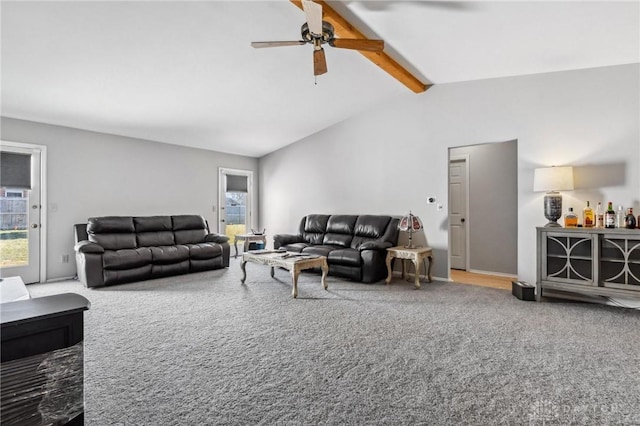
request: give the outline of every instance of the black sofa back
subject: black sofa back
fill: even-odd
[[[194,215],[177,215],[173,216],[153,216],[145,217],[111,216],[90,218],[87,224],[75,224],[76,244],[75,248],[79,279],[88,287],[107,285],[159,277],[220,268],[229,266],[229,251],[228,237],[209,233],[208,224],[202,216]]]

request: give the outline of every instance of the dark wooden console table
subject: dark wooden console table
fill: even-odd
[[[1,338],[1,366],[0,379],[1,387],[0,416],[3,424],[59,424],[80,425],[84,423],[83,329],[83,312],[91,307],[89,301],[79,294],[68,293],[0,304]]]

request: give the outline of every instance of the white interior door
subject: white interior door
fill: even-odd
[[[229,236],[232,245],[237,234],[244,234],[251,230],[252,224],[253,175],[252,171],[232,169],[220,168],[219,177],[220,188],[219,189],[218,232]]]
[[[4,277],[11,276],[20,276],[24,283],[32,283],[44,281],[44,271],[41,270],[44,253],[41,252],[44,238],[41,231],[43,222],[42,213],[42,186],[41,182],[42,164],[42,149],[7,144],[3,142],[0,148],[1,161],[0,184],[0,275]]]
[[[467,250],[468,198],[468,159],[464,157],[455,157],[450,159],[449,168],[449,224],[450,246],[450,264],[452,269],[468,270],[467,261],[468,261]]]

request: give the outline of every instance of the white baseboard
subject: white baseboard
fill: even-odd
[[[65,277],[50,279],[49,279],[44,283],[51,283],[63,281],[75,280],[75,276],[68,276],[70,277]]]

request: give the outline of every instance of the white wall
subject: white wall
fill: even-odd
[[[260,225],[266,227],[270,234],[295,231],[300,218],[307,213],[372,213],[402,215],[410,209],[424,220],[426,240],[435,250],[435,276],[446,277],[448,258],[447,205],[441,212],[426,203],[426,196],[436,196],[439,202],[447,203],[448,147],[518,139],[518,276],[530,282],[535,282],[535,227],[546,223],[543,213],[543,193],[533,193],[533,169],[540,166],[576,165],[576,190],[566,195],[567,202],[604,200],[627,206],[640,207],[640,83],[640,65],[620,66],[461,83],[437,85],[421,95],[407,94],[266,156],[260,160]]]
[[[75,275],[73,224],[86,222],[87,218],[95,216],[118,215],[142,216],[146,215],[201,214],[208,220],[212,231],[217,231],[218,167],[252,170],[257,175],[258,159],[117,136],[2,117],[0,139],[8,141],[46,145],[48,158],[47,171],[48,204],[47,249],[47,279],[53,279]],[[61,254],[70,254],[70,264],[61,263]],[[257,206],[257,184],[253,202]]]

